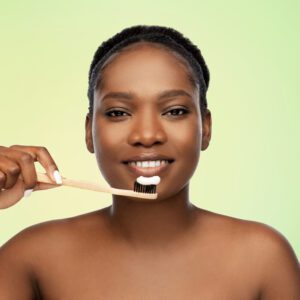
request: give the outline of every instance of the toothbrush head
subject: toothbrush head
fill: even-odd
[[[160,182],[160,177],[158,176],[147,177],[139,176],[134,183],[134,191],[137,192],[155,194],[156,192],[156,187]]]

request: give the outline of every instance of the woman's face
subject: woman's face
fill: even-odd
[[[86,122],[86,142],[89,151],[96,154],[97,163],[104,177],[112,187],[127,189],[133,189],[134,182],[138,176],[153,176],[145,168],[141,170],[127,161],[154,161],[166,159],[171,161],[164,166],[156,167],[154,174],[161,176],[161,182],[157,187],[158,201],[176,194],[187,185],[197,166],[200,155],[200,150],[206,150],[210,139],[211,121],[209,110],[202,121],[200,112],[198,91],[189,80],[187,67],[171,53],[164,49],[156,47],[148,43],[140,43],[123,51],[115,56],[104,69],[101,76],[101,87],[94,92],[94,112],[92,121],[88,116]],[[147,159],[147,155],[154,156]]]

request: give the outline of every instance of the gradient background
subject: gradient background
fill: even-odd
[[[171,26],[180,31],[199,46],[210,70],[211,80],[208,92],[208,106],[212,113],[213,126],[211,143],[208,149],[201,153],[200,163],[191,183],[191,201],[199,207],[219,213],[243,219],[255,220],[269,225],[281,232],[290,242],[296,253],[300,257],[299,179],[300,159],[299,131],[300,127],[299,80],[299,13],[300,3],[295,1],[218,1],[127,1],[55,1],[29,1],[2,1],[0,5],[0,81],[0,145],[9,146],[13,144],[46,146],[65,177],[104,182],[96,163],[95,157],[86,150],[84,138],[84,123],[88,105],[86,93],[88,69],[94,53],[101,42],[128,26],[139,24]],[[111,204],[111,195],[63,187],[34,193],[9,209],[0,211],[0,245],[21,230],[33,224],[53,219],[69,217],[102,208]],[[38,171],[44,170],[37,164]]]

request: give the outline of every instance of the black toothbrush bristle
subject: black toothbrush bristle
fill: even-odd
[[[139,183],[136,180],[134,183],[134,191],[137,192],[144,193],[155,194],[156,192],[156,185],[143,185]]]

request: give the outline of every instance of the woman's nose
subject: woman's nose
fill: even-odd
[[[131,131],[128,137],[128,143],[135,146],[140,145],[147,147],[151,147],[155,144],[164,144],[167,140],[167,136],[163,127],[161,117],[157,113],[153,113],[147,112],[137,118],[136,119],[131,129]]]

